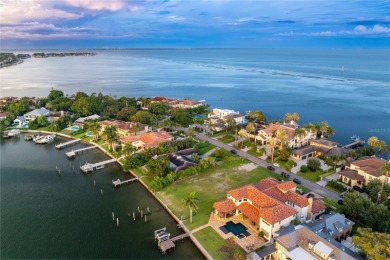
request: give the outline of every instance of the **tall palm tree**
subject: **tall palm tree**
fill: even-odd
[[[130,155],[133,151],[134,153],[135,149],[132,144],[133,143],[129,142],[125,144],[122,148],[122,152],[127,155]]]
[[[371,136],[368,140],[367,142],[369,146],[373,147],[371,148],[376,148],[377,144],[378,144],[379,140],[376,136]]]
[[[379,203],[381,196],[382,198],[383,188],[384,190],[384,185],[390,173],[390,162],[386,162],[385,166],[381,168],[381,174],[385,175],[385,180],[382,181],[382,184],[380,193],[378,193],[378,198],[377,203]]]
[[[316,125],[312,123],[309,123],[303,126],[308,130],[309,130],[310,133],[315,133],[316,131]]]
[[[118,141],[119,137],[118,133],[117,132],[117,128],[114,126],[109,126],[107,127],[106,127],[103,133],[105,141],[106,141],[113,152],[115,149],[115,143]]]
[[[196,191],[193,191],[189,193],[187,197],[182,200],[182,207],[185,208],[189,208],[190,212],[190,223],[192,223],[192,215],[193,211],[196,212],[198,208],[198,204],[200,201],[198,197],[196,197]]]
[[[92,140],[94,141],[98,140],[100,131],[101,129],[101,125],[96,121],[91,121],[93,122],[89,122],[88,126],[88,130],[91,132],[92,136]]]
[[[279,129],[275,131],[274,136],[276,138],[278,145],[279,143],[279,148],[282,149],[284,144],[286,143],[288,139],[287,136],[286,131],[282,129]]]
[[[249,123],[246,127],[245,130],[249,133],[254,135],[254,134],[256,130],[256,128],[254,124],[253,123]],[[256,140],[256,138],[253,139]]]
[[[271,161],[272,163],[274,159],[274,155],[276,144],[277,146],[278,141],[275,137],[270,137],[272,138],[269,138],[267,142],[267,146],[269,146],[271,150]]]
[[[298,139],[302,139],[306,136],[307,132],[306,134],[306,129],[304,128],[296,128],[295,131],[295,133],[294,133],[296,137],[300,138]]]

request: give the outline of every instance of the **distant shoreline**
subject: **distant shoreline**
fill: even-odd
[[[96,54],[97,53],[89,52],[39,52],[38,53],[28,54],[3,53],[0,53],[0,68],[8,67],[20,64],[26,59],[32,58],[42,58],[57,57],[78,56],[95,56]]]

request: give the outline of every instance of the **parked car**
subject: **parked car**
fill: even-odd
[[[275,169],[275,168],[271,166],[267,166],[267,170],[268,169],[272,171],[276,170]]]
[[[343,205],[343,203],[344,205],[343,200],[338,200],[338,202],[336,202],[340,205]]]
[[[233,149],[231,149],[230,152],[234,154],[237,154],[237,151]]]
[[[309,198],[313,198],[316,196],[314,194],[310,193],[309,194],[308,193],[306,197]]]
[[[298,184],[301,184],[302,183],[300,179],[296,178],[294,178],[293,181],[294,182]]]
[[[358,191],[358,192],[363,193],[364,192],[363,189],[356,185],[354,185],[353,188],[353,190]]]
[[[273,166],[277,167],[281,167],[280,166],[278,163],[273,163]]]
[[[283,171],[281,174],[282,177],[289,178],[290,175],[287,173]]]

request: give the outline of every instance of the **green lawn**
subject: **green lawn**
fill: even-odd
[[[233,135],[228,134],[226,135],[225,135],[218,139],[218,141],[225,143],[230,143],[235,141],[235,136]]]
[[[214,145],[209,143],[210,142],[202,142],[198,143],[195,147],[199,152],[199,153],[203,155],[204,154],[211,150],[212,149],[216,147]]]
[[[198,227],[207,223],[211,212],[213,203],[226,198],[227,191],[250,183],[255,183],[264,178],[271,176],[280,180],[281,176],[274,173],[264,168],[259,167],[249,172],[237,169],[239,166],[249,163],[248,161],[239,158],[225,163],[215,168],[206,170],[204,173],[181,180],[168,186],[156,194],[168,205],[175,215],[179,217],[183,216],[187,226],[191,229]],[[193,223],[189,223],[189,209],[182,209],[182,199],[186,197],[190,191],[197,191],[197,196],[200,200],[198,212],[193,216]]]
[[[309,170],[305,173],[304,173],[300,171],[297,172],[298,175],[309,180],[313,182],[316,182],[320,180],[320,175],[324,174],[324,171],[322,170],[318,170],[314,172],[313,172]]]
[[[233,259],[233,252],[237,251],[244,255],[243,250],[239,246],[235,244],[231,244],[226,241],[211,227],[207,227],[193,234],[197,239],[209,253],[213,259]]]
[[[328,207],[332,208],[332,210],[339,213],[343,213],[342,206],[337,203],[334,199],[328,198],[324,198],[323,200]]]

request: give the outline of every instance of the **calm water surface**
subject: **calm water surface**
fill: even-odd
[[[354,133],[365,139],[374,135],[390,144],[390,49],[161,49],[131,49],[129,50],[96,50],[98,55],[91,57],[70,57],[27,60],[22,64],[0,70],[1,82],[1,96],[13,95],[20,96],[47,96],[52,86],[71,95],[77,91],[110,93],[115,96],[154,96],[161,95],[180,98],[204,99],[213,107],[234,109],[242,112],[259,109],[266,113],[269,120],[282,118],[286,112],[298,112],[301,117],[301,124],[326,120],[336,129],[335,141],[347,144]]]
[[[172,236],[181,234],[175,222],[156,200],[137,182],[114,189],[110,181],[120,178],[122,180],[132,177],[130,174],[124,173],[119,165],[112,164],[103,169],[87,175],[81,173],[79,169],[80,163],[101,161],[108,158],[98,150],[79,156],[72,160],[66,158],[65,151],[86,146],[81,144],[59,151],[55,149],[54,144],[40,145],[25,141],[22,134],[20,137],[1,141],[0,149],[1,161],[1,259],[37,259],[57,259],[61,258],[70,259],[84,258],[93,259],[141,259],[150,258],[202,259],[202,255],[188,238],[178,243],[174,252],[161,256],[153,237],[153,231],[165,226]],[[148,206],[152,212],[147,218],[147,223],[139,219],[135,223],[127,216],[128,212],[137,212],[138,205],[145,213]],[[118,229],[112,219],[112,211],[119,219],[121,225]],[[61,176],[57,175],[55,169],[57,165],[61,170]],[[61,138],[57,138],[56,144],[65,140]],[[96,179],[96,188],[92,183]]]

